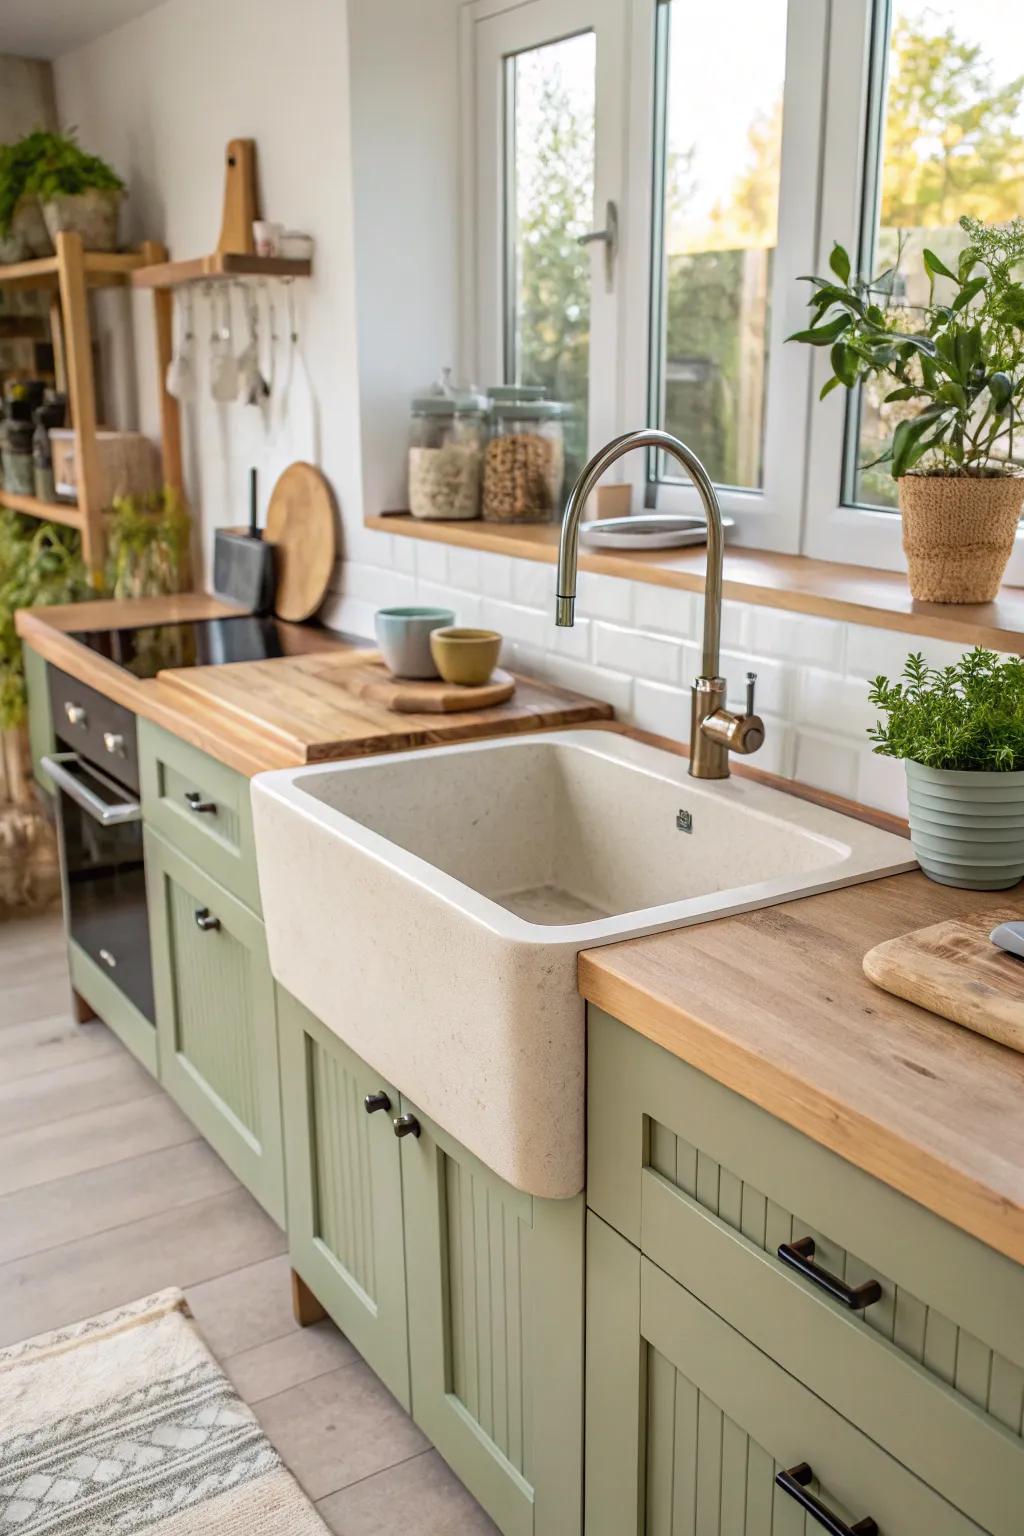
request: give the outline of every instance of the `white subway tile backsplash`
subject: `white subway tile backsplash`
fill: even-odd
[[[512,595],[514,560],[507,556],[484,552],[479,555],[479,590],[483,595],[509,601]]]
[[[416,571],[418,576],[428,580],[442,583],[446,582],[448,574],[447,558],[448,550],[446,545],[439,542],[416,541]]]
[[[722,606],[721,641],[722,646],[743,650],[751,644],[749,637],[752,620],[752,611],[749,605],[725,599]],[[703,625],[703,596],[695,596],[693,600],[695,607],[695,637],[701,636]]]
[[[416,545],[413,540],[405,537],[396,537],[391,540],[393,548],[393,565],[395,569],[405,574],[414,575],[416,570]]]
[[[620,718],[628,720],[631,715],[633,687],[633,679],[626,675],[604,667],[598,667],[546,652],[513,645],[508,651],[509,660],[504,663],[535,677],[546,679],[568,689],[609,703]]]
[[[665,683],[679,683],[684,649],[680,643],[665,637],[601,623],[596,624],[595,659],[599,665],[607,665],[638,676]]]
[[[790,664],[734,651],[722,651],[721,669],[728,682],[727,702],[730,708],[740,709],[745,706],[747,673],[752,671],[757,675],[755,699],[755,706],[759,714],[769,713],[786,718],[790,715],[794,676],[798,673]],[[700,651],[695,648],[695,658],[698,670],[701,662]]]
[[[820,619],[775,609],[752,607],[750,611],[749,645],[754,652],[836,671],[842,671],[845,644],[845,626],[827,619]]]
[[[857,787],[854,797],[860,802],[886,811],[906,819],[908,814],[906,772],[904,762],[892,758],[878,755],[869,749],[862,752],[859,757]]]
[[[634,619],[638,627],[651,631],[662,632],[680,639],[692,638],[695,633],[695,598],[693,594],[670,588],[637,583],[635,589]]]
[[[400,568],[396,545],[403,545],[410,541],[403,539],[397,540],[391,535],[354,522],[345,522],[341,541],[341,552],[345,561],[372,564],[385,568]]]
[[[456,625],[476,627],[481,623],[480,614],[481,599],[474,594],[439,583],[418,579],[416,583],[416,603],[421,605],[448,609],[454,612]]]
[[[480,624],[495,630],[510,640],[540,649],[544,647],[547,636],[546,616],[538,609],[533,609],[485,597],[480,600]]]
[[[340,595],[371,602],[375,607],[405,605],[416,602],[416,583],[412,577],[401,574],[394,570],[350,562],[344,564],[339,589]]]
[[[795,733],[796,747],[793,774],[802,783],[848,798],[855,798],[861,750],[858,744],[851,740],[819,734],[797,728]]]
[[[907,656],[912,652],[922,652],[931,666],[939,668],[955,664],[966,648],[948,641],[851,624],[848,628],[846,670],[855,677],[871,679],[881,674],[894,678],[901,673]]]
[[[512,574],[512,597],[515,602],[533,607],[546,609],[550,613],[552,625],[554,621],[554,603],[556,588],[556,571],[554,566],[545,562],[521,559],[514,562]]]
[[[615,577],[595,575],[591,572],[582,571],[578,573],[576,610],[583,615],[626,625],[633,623],[634,597],[634,583]]]
[[[374,615],[379,604],[348,596],[331,594],[319,612],[319,620],[328,628],[345,632],[365,638],[374,639]]]
[[[690,690],[639,679],[634,685],[632,722],[640,729],[684,743],[689,739],[690,705]]]
[[[557,627],[552,613],[549,618],[546,614],[548,629],[546,646],[555,654],[580,660],[589,660],[593,654],[593,622],[587,618],[577,619],[572,627]]]
[[[463,588],[470,592],[478,593],[480,589],[480,553],[475,550],[454,546],[448,549],[448,581],[452,586]]]
[[[868,685],[862,679],[839,676],[812,668],[803,668],[799,672],[794,713],[795,722],[826,733],[833,731],[851,737],[860,737],[878,718],[876,709],[868,701]]]

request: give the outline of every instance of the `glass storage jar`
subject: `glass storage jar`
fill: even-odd
[[[539,523],[551,521],[561,508],[565,464],[564,421],[569,408],[562,403],[544,399],[537,387],[501,386],[491,390],[491,425],[484,462],[482,511],[485,521],[513,523]]]
[[[486,434],[486,399],[470,390],[458,390],[446,385],[413,399],[408,462],[409,509],[416,518],[468,520],[479,517],[481,472]]]
[[[34,477],[32,452],[33,438],[33,423],[8,419],[3,425],[2,448],[3,481],[4,489],[11,494],[32,496],[34,492]]]

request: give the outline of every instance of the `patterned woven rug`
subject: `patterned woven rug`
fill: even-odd
[[[324,1536],[327,1529],[202,1341],[180,1291],[172,1289],[0,1351],[0,1534],[7,1536],[129,1536],[141,1531],[177,1536]]]

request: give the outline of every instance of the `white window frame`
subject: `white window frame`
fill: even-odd
[[[722,509],[736,520],[732,543],[881,570],[906,571],[899,514],[843,503],[849,397],[837,389],[822,403],[817,396],[831,371],[824,352],[784,341],[807,324],[807,291],[799,276],[825,270],[834,240],[857,253],[864,243],[867,145],[875,136],[870,122],[872,49],[889,45],[875,30],[887,21],[884,0],[789,0],[779,233],[773,283],[762,491],[718,487]],[[656,0],[468,0],[462,12],[464,272],[469,276],[464,303],[464,370],[484,385],[503,377],[502,91],[481,80],[477,25],[498,19],[512,52],[585,29],[584,15],[600,13],[607,29],[609,5],[621,11],[621,58],[613,61],[598,47],[596,217],[609,197],[619,205],[621,241],[613,295],[604,295],[602,247],[593,248],[589,451],[618,433],[650,422],[651,336],[653,269]],[[615,469],[634,489],[634,503],[669,511],[700,509],[693,487],[649,480],[645,456],[634,453]],[[1024,586],[1024,527],[1005,579]],[[684,0],[676,0],[683,25]]]
[[[506,140],[505,61],[509,56],[592,30],[596,34],[595,153],[593,227],[600,227],[608,200],[622,206],[626,148],[625,115],[630,0],[474,0],[463,9],[461,43],[464,77],[473,84],[464,94],[464,142],[467,147],[464,194],[468,228],[476,233],[465,253],[474,288],[471,339],[467,351],[472,377],[486,387],[505,378],[505,314],[506,196],[504,148]],[[590,360],[588,395],[588,443],[591,451],[616,433],[620,416],[618,355],[623,263],[617,260],[612,288],[605,285],[603,245],[591,249]]]

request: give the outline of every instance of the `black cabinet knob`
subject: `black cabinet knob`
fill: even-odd
[[[410,1114],[403,1114],[393,1121],[394,1134],[399,1138],[411,1135],[418,1137],[421,1133],[421,1128],[419,1122],[415,1116]]]
[[[196,925],[202,932],[217,931],[221,928],[220,920],[211,914],[208,908],[201,908],[194,911]]]
[[[198,792],[186,792],[185,797],[189,810],[197,814],[215,814],[217,810],[216,804],[211,801],[203,801]]]
[[[387,1094],[383,1090],[364,1096],[364,1108],[367,1114],[372,1114],[379,1111],[389,1111],[391,1107],[391,1102]]]

